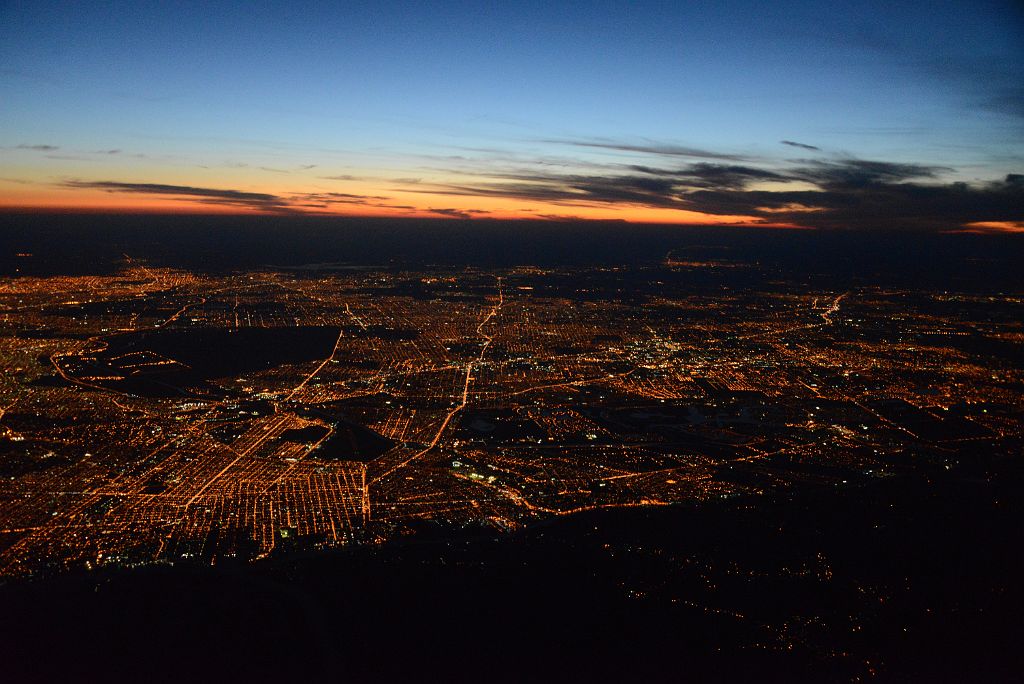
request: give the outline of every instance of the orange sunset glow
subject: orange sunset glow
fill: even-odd
[[[9,183],[0,199],[0,209],[23,211],[74,211],[130,213],[301,214],[320,215],[385,217],[571,220],[617,220],[640,223],[720,225],[754,224],[772,227],[793,225],[770,220],[764,216],[735,214],[717,215],[682,208],[654,207],[632,202],[594,202],[581,195],[580,201],[567,198],[556,202],[481,195],[470,198],[426,190],[404,191],[385,184],[376,185],[371,181],[314,185],[314,191],[302,191],[294,186],[285,189],[271,184],[229,185],[226,179],[222,185],[231,189],[213,188],[213,192],[228,196],[209,198],[192,194],[185,185],[177,192],[170,188],[156,193],[95,188],[72,188],[60,185]],[[276,198],[262,206],[249,195],[260,195]],[[239,194],[240,200],[234,201],[230,194]]]

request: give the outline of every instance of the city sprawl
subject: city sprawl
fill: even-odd
[[[669,254],[662,263],[624,267],[535,268],[365,267],[325,264],[214,275],[157,267],[127,255],[114,275],[5,278],[0,291],[0,574],[16,576],[109,565],[243,562],[282,553],[414,537],[429,527],[511,530],[554,517],[602,507],[659,506],[770,492],[804,484],[843,488],[920,467],[949,468],[964,459],[1015,449],[1024,430],[1024,378],[1019,351],[1024,340],[1024,299],[1004,292],[963,293],[863,285],[846,289],[819,288],[739,260],[691,261]]]

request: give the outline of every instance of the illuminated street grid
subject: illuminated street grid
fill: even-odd
[[[27,278],[0,280],[0,574],[17,575],[72,567],[183,561],[213,563],[260,558],[283,550],[318,548],[416,535],[425,526],[514,529],[532,521],[595,507],[686,503],[807,483],[838,487],[912,467],[920,459],[954,462],[972,443],[992,450],[1022,434],[1024,303],[1018,295],[932,293],[865,288],[827,292],[784,281],[750,290],[714,280],[727,264],[678,262],[621,270],[303,270],[210,276],[153,268],[129,259],[118,276]],[[713,285],[689,289],[678,284],[677,277],[706,277]]]

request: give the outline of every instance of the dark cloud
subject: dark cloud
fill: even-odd
[[[686,198],[689,208],[713,214],[749,214],[772,220],[814,227],[837,229],[901,229],[946,230],[974,222],[996,222],[1024,220],[1024,183],[1020,175],[1012,174],[1001,180],[974,186],[964,183],[928,184],[909,182],[833,183],[819,190],[777,191],[702,190],[689,194]]]
[[[540,142],[587,148],[602,149],[658,155],[663,156],[700,158],[739,161],[745,160],[743,156],[715,152],[671,144],[648,141],[641,143],[635,143],[615,141],[601,139],[593,140],[549,139]]]
[[[825,161],[805,160],[788,169],[768,169],[747,165],[702,162],[673,169],[629,165],[630,174],[578,175],[527,172],[488,175],[486,181],[444,185],[420,185],[403,191],[439,195],[503,197],[568,206],[606,206],[615,204],[687,210],[717,215],[750,216],[756,221],[842,229],[900,228],[945,230],[973,222],[1024,221],[1024,176],[1015,173],[999,181],[981,184],[943,183],[937,179],[952,169],[926,165],[853,159]],[[773,182],[772,186],[757,187],[759,182]]]
[[[583,221],[587,219],[574,215],[568,215],[548,214],[544,213],[535,215],[539,218],[550,221],[563,222],[568,222]]]
[[[625,167],[632,171],[653,175],[664,176],[676,176],[680,173],[679,169],[669,169],[653,167],[642,165],[629,165]]]
[[[794,180],[785,175],[774,171],[741,165],[727,165],[702,162],[674,169],[666,169],[632,164],[628,169],[641,173],[673,178],[676,184],[692,187],[743,187],[752,182],[759,181],[781,181]]]
[[[329,180],[352,181],[360,180],[359,178],[354,176],[348,175],[336,175],[334,176],[319,177],[322,179]]]
[[[324,208],[340,205],[348,205],[359,206],[376,209],[391,209],[401,211],[416,211],[416,207],[405,205],[398,205],[387,203],[390,198],[386,196],[375,196],[336,192],[318,192],[294,195],[289,197],[289,202],[295,202],[294,206],[313,206]]]
[[[390,198],[377,195],[354,195],[347,193],[304,193],[288,197],[289,201],[298,207],[312,206],[325,207],[325,208],[338,205],[352,205],[356,206],[395,209],[401,208],[382,203]]]
[[[82,181],[73,180],[62,183],[64,187],[78,189],[96,189],[116,193],[126,193],[156,195],[164,195],[193,198],[198,198],[207,203],[226,204],[277,212],[290,212],[292,208],[286,199],[273,194],[248,192],[226,189],[219,189],[149,183],[133,183],[110,181]]]
[[[506,198],[566,207],[591,207],[626,206],[685,210],[720,216],[747,217],[745,223],[779,223],[826,229],[911,229],[945,231],[981,223],[1024,222],[1024,174],[1014,174],[986,183],[943,182],[941,178],[951,169],[927,165],[855,159],[795,160],[787,167],[763,168],[754,164],[699,162],[668,168],[635,165],[610,167],[608,173],[571,174],[529,170],[467,178],[465,182],[445,184],[410,182],[398,191],[437,197],[448,196]],[[348,206],[409,212],[422,211],[465,220],[488,213],[478,210],[389,204],[390,197],[337,192],[292,193],[283,195],[165,184],[70,180],[63,187],[166,196],[272,212],[302,212]]]
[[[436,214],[453,218],[466,219],[471,219],[473,216],[472,212],[469,212],[452,208],[430,208],[428,211]]]
[[[390,199],[388,196],[372,196],[356,194],[336,192],[319,192],[315,193],[305,193],[294,196],[293,199],[300,199],[306,201],[367,204]]]
[[[659,205],[672,204],[672,200],[664,198],[655,193],[640,191],[627,185],[625,178],[567,178],[532,179],[527,182],[502,182],[471,184],[432,185],[421,189],[407,188],[405,192],[434,195],[489,197],[503,197],[552,203],[591,206],[620,202],[644,205]]]
[[[312,209],[323,210],[339,205],[352,205],[378,209],[391,209],[401,211],[416,211],[415,206],[387,204],[389,197],[365,195],[337,192],[317,192],[280,195],[232,190],[150,183],[134,183],[111,181],[92,181],[70,180],[61,184],[64,188],[102,190],[106,192],[169,196],[184,200],[191,199],[202,203],[242,207],[276,213],[301,213]],[[454,216],[457,210],[442,209],[438,210],[430,209],[436,213]],[[488,213],[483,211],[469,210],[462,218],[475,214]]]
[[[55,151],[59,149],[58,146],[46,144],[18,144],[15,149],[38,151]]]
[[[813,151],[820,151],[819,147],[811,145],[789,140],[781,140],[780,143],[784,145],[803,149]]]
[[[390,199],[386,196],[371,196],[354,194],[337,192],[322,193],[328,197],[337,198],[369,200],[385,200]]]
[[[791,178],[810,182],[825,187],[836,185],[868,185],[882,183],[894,183],[916,178],[934,178],[940,173],[953,171],[949,168],[923,165],[851,159],[835,161],[810,161],[807,166],[791,172]]]
[[[679,177],[682,182],[691,187],[719,187],[742,188],[753,182],[762,181],[785,182],[792,179],[785,174],[765,169],[747,166],[698,163],[681,170]]]
[[[577,175],[525,172],[487,175],[491,180],[476,185],[468,184],[437,185],[403,189],[407,192],[477,196],[498,196],[563,204],[594,205],[613,203],[624,203],[654,207],[683,208],[683,194],[701,188],[744,188],[755,181],[773,181],[786,182],[794,179],[778,172],[749,166],[720,164],[702,162],[673,169],[665,169],[646,166],[627,166],[634,174],[598,175]]]

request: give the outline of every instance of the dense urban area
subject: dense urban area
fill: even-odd
[[[523,648],[565,680],[675,676],[678,652],[695,678],[826,679],[1004,677],[1012,671],[1023,559],[1013,538],[1019,529],[1024,392],[1024,298],[1004,254],[981,260],[969,240],[932,250],[931,271],[914,271],[913,259],[848,261],[848,243],[789,236],[762,238],[641,231],[621,248],[607,235],[598,255],[571,259],[572,231],[553,237],[531,265],[497,229],[452,258],[313,260],[307,249],[346,254],[320,232],[286,243],[287,233],[224,234],[241,257],[220,250],[220,232],[184,257],[131,237],[130,225],[108,259],[96,258],[86,242],[27,231],[4,261],[0,292],[0,602],[12,617],[2,641],[28,672],[87,677],[98,653],[124,677],[149,671],[154,657],[222,677],[317,676],[341,671],[356,681],[418,676],[427,662],[457,682]],[[536,676],[532,659],[506,662],[500,681]],[[485,240],[507,240],[509,259],[475,257]],[[381,254],[415,243],[399,230]],[[182,671],[167,666],[156,679],[174,680]],[[270,661],[245,654],[281,651]]]
[[[534,521],[600,507],[667,505],[770,491],[810,482],[839,488],[890,476],[918,460],[950,466],[965,455],[1018,443],[1023,429],[1021,366],[999,356],[1024,341],[1020,296],[955,294],[865,287],[842,291],[809,290],[785,281],[739,291],[716,283],[715,272],[752,266],[724,261],[694,262],[668,256],[662,264],[636,268],[375,270],[323,264],[298,270],[245,272],[216,278],[147,265],[125,256],[122,271],[112,276],[24,278],[2,284],[4,377],[0,397],[3,461],[0,572],[15,576],[66,567],[261,558],[287,549],[328,547],[414,535],[425,522],[513,530]],[[710,285],[697,292],[678,288],[679,274],[708,271]]]

